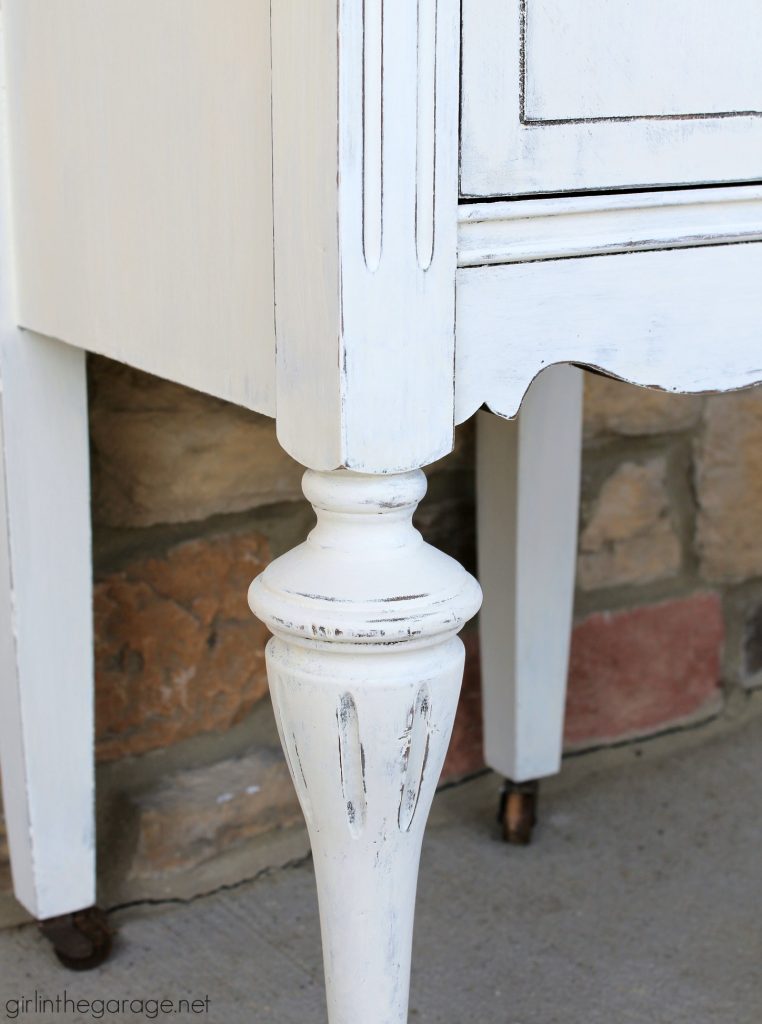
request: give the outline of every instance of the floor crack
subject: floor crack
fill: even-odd
[[[110,914],[132,908],[180,905],[188,905],[224,892],[232,891],[256,882],[265,877],[279,872],[301,868],[313,859],[311,851],[306,854],[277,865],[266,866],[251,876],[229,883],[225,883],[211,889],[186,897],[143,898],[116,904],[107,908],[106,913]]]

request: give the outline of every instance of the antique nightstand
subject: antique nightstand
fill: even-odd
[[[1,372],[4,451],[0,729],[5,807],[17,897],[36,918],[46,920],[59,953],[80,966],[105,956],[108,944],[95,913],[69,916],[94,904],[91,581],[84,350],[95,351],[276,417],[280,443],[307,468],[303,487],[319,518],[306,543],[276,561],[251,585],[250,605],[272,630],[268,671],[282,742],[311,833],[320,901],[331,1024],[399,1024],[406,1021],[412,923],[420,843],[452,726],[464,661],[458,630],[480,607],[480,587],[458,564],[422,542],[409,520],[426,487],[421,467],[450,451],[454,424],[480,413],[479,510],[487,761],[518,786],[558,769],[575,553],[582,364],[645,386],[675,391],[726,390],[762,381],[762,6],[751,0],[454,0],[3,0],[5,149]],[[532,809],[520,798],[514,828],[525,839]]]

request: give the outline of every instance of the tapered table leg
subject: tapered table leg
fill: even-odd
[[[92,967],[107,956],[111,938],[101,915],[91,907],[95,900],[95,873],[91,563],[87,417],[84,353],[48,339],[22,335],[5,324],[0,345],[0,372],[2,376],[2,472],[0,476],[0,740],[4,808],[15,894],[28,912],[41,921],[60,958],[71,968]]]
[[[583,373],[572,366],[556,366],[543,371],[526,394],[518,419],[510,422],[485,412],[478,415],[477,476],[479,575],[486,599],[480,619],[485,757],[487,764],[508,779],[499,810],[505,837],[509,842],[528,843],[537,814],[537,789],[536,780],[557,772],[560,766],[577,545]]]
[[[319,898],[330,1024],[402,1024],[406,1022],[414,903],[421,841],[452,728],[463,671],[464,650],[455,632],[479,608],[480,587],[456,562],[424,543],[410,520],[426,486],[421,471],[385,477],[307,471],[303,489],[317,511],[318,523],[306,543],[276,561],[252,584],[249,603],[275,634],[268,646],[268,674],[280,735],[311,836]]]

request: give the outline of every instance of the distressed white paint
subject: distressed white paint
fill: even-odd
[[[598,368],[636,384],[677,392],[698,392],[741,388],[762,381],[762,243],[665,250],[461,269],[458,273],[456,376],[456,422],[465,420],[484,403],[503,416],[514,416],[532,379],[546,366],[569,361]]]
[[[762,47],[762,22],[759,18],[759,0],[596,0],[525,0],[525,119],[537,120],[680,115],[742,111],[762,112],[762,77],[759,66]]]
[[[0,104],[0,344],[0,662],[0,753],[5,821],[16,897],[35,918],[47,918],[93,905],[95,896],[91,561],[87,418],[84,353],[45,338],[23,335],[15,326],[7,197],[5,103]]]
[[[452,442],[457,216],[459,5],[457,0],[161,0],[5,0],[12,38],[10,79],[20,316],[30,327],[272,414],[277,377],[278,433],[288,451],[314,470],[343,466],[380,475],[307,473],[306,490],[321,519],[307,543],[273,563],[251,588],[252,606],[274,632],[267,659],[279,728],[311,833],[319,888],[331,1024],[400,1024],[405,1020],[415,882],[423,828],[452,724],[464,653],[454,633],[479,605],[478,585],[453,562],[424,544],[409,520],[423,489],[421,473],[394,475],[445,454]],[[514,415],[533,377],[552,362],[584,361],[633,380],[679,390],[735,387],[761,378],[762,250],[759,244],[633,252],[758,238],[759,189],[673,197],[497,205],[463,212],[458,280],[457,417],[463,420],[485,401],[504,416]],[[3,689],[3,759],[17,887],[32,911],[47,916],[92,901],[90,630],[82,358],[63,346],[10,332],[2,351],[10,540],[17,617],[16,652],[6,627],[4,654],[14,685]],[[494,608],[487,617],[488,758],[514,778],[544,774],[557,764],[567,626],[548,641],[551,620],[568,624],[574,514],[579,416],[578,373],[558,368],[539,378],[517,428],[490,421],[480,441],[483,565]],[[760,120],[749,116],[535,125],[522,123],[519,79],[520,5],[512,0],[465,0],[463,189],[475,195],[761,178]],[[578,92],[531,93],[532,109],[546,114],[562,102],[624,110],[632,78],[604,96],[572,65]],[[604,19],[571,62],[606,51],[599,78],[612,71]],[[532,89],[541,84],[556,41],[546,27],[551,50],[533,54]],[[642,55],[646,24],[619,48]],[[704,87],[704,63],[675,90]],[[273,234],[278,357],[273,344]],[[502,510],[510,526],[497,551]],[[495,695],[501,668],[509,688]]]
[[[762,186],[747,186],[678,190],[647,193],[615,194],[464,204],[459,208],[458,262],[461,267],[564,258],[574,256],[721,244],[762,240]]]
[[[581,444],[583,373],[572,366],[552,366],[539,375],[527,393],[517,419],[508,421],[485,412],[478,413],[477,452],[477,531],[480,582],[485,596],[480,619],[481,667],[485,763],[514,782],[535,779],[558,772],[560,764],[576,561]]]
[[[344,466],[359,471],[392,472],[422,465],[449,451],[452,445],[452,377],[457,210],[459,5],[457,0],[384,0],[324,0],[306,5],[301,0],[281,0],[272,6],[274,207],[278,433],[283,446],[303,464],[322,470]]]
[[[563,191],[762,179],[762,64],[758,57],[762,27],[757,0],[733,0],[721,5],[712,0],[527,0],[526,47],[522,25],[523,4],[516,0],[463,0],[463,102],[461,164],[461,194],[471,196],[502,196]],[[680,47],[670,45],[673,38],[681,39]],[[527,109],[521,109],[525,92]]]
[[[456,562],[423,542],[410,519],[427,486],[420,470],[397,476],[371,476],[340,472],[305,474],[304,488],[318,515],[318,524],[304,544],[275,561],[251,584],[249,600],[253,610],[275,634],[267,648],[268,674],[280,734],[311,837],[319,895],[330,1024],[402,1024],[406,1022],[415,891],[422,835],[450,736],[463,669],[463,645],[455,634],[481,603],[478,584]]]
[[[270,116],[269,0],[55,0],[3,0],[9,63],[10,126],[19,312],[21,325],[272,415],[275,411]]]

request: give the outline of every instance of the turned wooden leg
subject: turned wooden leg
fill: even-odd
[[[419,471],[387,477],[307,471],[303,487],[319,518],[306,543],[272,563],[250,588],[250,606],[275,634],[268,646],[268,674],[281,739],[309,829],[319,896],[330,1024],[402,1024],[406,1021],[415,892],[422,835],[450,737],[462,675],[464,652],[456,631],[478,610],[480,587],[456,562],[423,542],[411,523],[412,512],[425,491],[425,476]]]
[[[522,844],[530,840],[537,813],[537,780],[558,771],[560,763],[577,544],[583,374],[576,367],[550,367],[536,379],[525,398],[518,419],[510,422],[485,412],[478,415],[477,469],[479,573],[486,600],[480,617],[485,757],[487,764],[508,779],[501,801],[500,813],[505,839]]]

